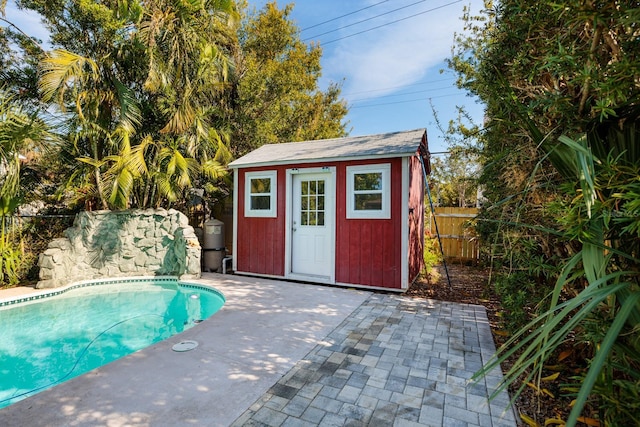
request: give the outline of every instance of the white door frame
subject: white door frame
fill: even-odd
[[[335,284],[335,239],[336,221],[337,217],[336,212],[336,167],[317,167],[315,168],[292,168],[286,170],[286,195],[285,200],[286,206],[285,213],[285,277],[290,279],[308,281],[331,284]],[[330,272],[330,277],[322,277],[292,273],[292,242],[293,190],[293,175],[299,174],[327,174],[328,178],[325,187],[326,192],[325,203],[331,207],[332,213],[324,221],[330,220],[329,226],[329,231],[331,254],[329,258],[330,266],[329,270]]]

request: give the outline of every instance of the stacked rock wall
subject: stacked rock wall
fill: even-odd
[[[65,238],[54,239],[40,256],[38,264],[40,268],[38,288],[50,288],[62,286],[77,281],[111,277],[169,275],[184,278],[198,278],[201,273],[201,248],[197,237],[186,216],[177,210],[149,209],[145,210],[81,212],[76,216],[73,227],[64,231]]]

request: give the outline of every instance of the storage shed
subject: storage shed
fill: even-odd
[[[423,160],[425,169],[429,171],[427,137],[425,129],[355,137],[264,145],[228,165],[234,170],[233,269],[238,274],[243,274],[346,286],[405,291],[418,275],[423,265],[424,223],[424,197]]]

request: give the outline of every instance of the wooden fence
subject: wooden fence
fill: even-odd
[[[436,230],[434,222],[434,217],[437,224],[442,244],[444,255],[447,260],[453,260],[463,262],[473,262],[477,261],[479,254],[479,247],[472,224],[473,220],[476,216],[478,212],[477,208],[438,207],[434,209],[436,214],[430,214],[430,229],[428,230],[432,236],[436,237]]]

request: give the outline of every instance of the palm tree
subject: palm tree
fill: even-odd
[[[231,158],[228,133],[214,125],[221,114],[220,104],[234,70],[232,59],[237,48],[236,29],[239,17],[232,0],[202,0],[188,2],[159,1],[149,2],[144,19],[140,27],[140,37],[143,44],[149,46],[149,71],[144,87],[157,98],[157,106],[163,119],[160,135],[156,140],[159,166],[165,168],[153,177],[160,186],[158,196],[165,197],[169,202],[175,200],[179,192],[195,184],[198,176],[208,179],[218,179],[225,174],[224,167]],[[175,166],[183,172],[176,175]]]
[[[27,114],[13,98],[0,88],[0,200],[3,200],[3,207],[14,203],[13,199],[19,196],[20,184],[20,176],[21,156],[24,152],[37,148],[44,148],[43,141],[49,137],[48,129],[45,123],[34,114]],[[1,213],[7,210],[0,210]]]
[[[184,2],[158,1],[127,4],[131,11],[124,13],[120,3],[109,24],[121,30],[105,32],[111,39],[88,46],[77,46],[77,41],[69,42],[70,46],[83,49],[84,54],[54,49],[41,63],[40,89],[44,100],[55,102],[67,116],[70,151],[82,166],[71,175],[75,183],[88,187],[103,208],[148,207],[175,201],[180,192],[193,185],[202,172],[218,175],[229,158],[226,135],[213,126],[218,100],[231,69],[228,53],[234,45],[233,31],[236,19],[232,1],[202,1]]]
[[[25,113],[4,90],[0,89],[0,285],[6,280],[12,285],[16,283],[18,278],[17,272],[22,253],[13,244],[12,234],[9,230],[8,219],[19,205],[20,195],[20,184],[21,154],[40,145],[47,135],[47,127],[42,121]]]
[[[40,90],[44,101],[55,101],[63,113],[68,113],[68,130],[75,157],[83,164],[90,167],[91,173],[79,173],[83,180],[91,179],[102,208],[106,209],[110,206],[109,201],[121,199],[110,198],[103,175],[105,167],[113,155],[127,150],[127,144],[131,135],[135,133],[136,127],[140,122],[140,112],[133,92],[111,71],[115,68],[113,59],[109,56],[101,58],[101,62],[64,50],[55,50],[48,53],[41,62]],[[116,207],[127,207],[117,203]]]

